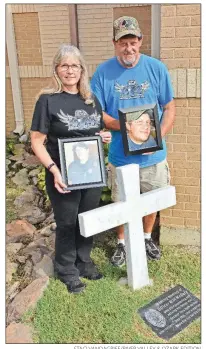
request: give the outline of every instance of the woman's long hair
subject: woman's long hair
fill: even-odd
[[[88,71],[86,65],[85,61],[81,53],[78,48],[72,45],[64,44],[62,44],[59,48],[53,59],[53,62],[52,66],[53,70],[53,74],[51,82],[51,86],[42,89],[39,93],[37,97],[37,98],[42,94],[51,94],[60,93],[63,91],[63,87],[62,83],[57,74],[56,71],[57,66],[61,63],[62,59],[66,57],[71,57],[78,59],[82,69],[79,82],[77,83],[77,87],[81,96],[85,101],[86,104],[94,103],[89,83]]]

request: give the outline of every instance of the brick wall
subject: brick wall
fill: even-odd
[[[201,123],[200,112],[200,98],[180,98],[176,98],[176,118],[175,125],[171,133],[166,137],[168,146],[168,156],[169,164],[171,169],[172,181],[176,188],[177,194],[177,205],[173,208],[165,210],[161,212],[161,224],[171,226],[200,227],[200,204],[201,200],[200,195],[200,130]],[[187,72],[195,72],[194,68],[200,68],[200,41],[200,13],[201,9],[200,5],[193,4],[189,5],[161,5],[161,59],[173,73],[175,69],[184,68],[186,81],[189,76]],[[182,81],[182,87],[185,97],[187,97],[186,87]]]
[[[200,228],[200,98],[190,98],[200,96],[197,86],[200,73],[200,13],[201,7],[197,4],[180,5],[174,4],[172,5],[161,5],[161,50],[160,55],[161,59],[167,66],[170,71],[172,79],[175,83],[175,98],[177,114],[175,125],[171,133],[167,136],[168,152],[168,159],[171,170],[172,182],[176,187],[177,195],[177,206],[161,212],[161,225]],[[46,4],[20,5],[12,5],[18,54],[24,115],[27,128],[30,127],[36,93],[48,83],[48,78],[51,74],[51,61],[54,53],[61,42],[70,42],[69,5]],[[113,20],[122,15],[133,15],[140,21],[144,37],[144,44],[142,52],[149,53],[151,46],[150,24],[151,18],[151,5],[118,4],[77,4],[80,49],[86,58],[90,77],[99,63],[113,56],[114,52],[112,41],[112,26]],[[14,113],[9,70],[7,66],[6,93],[6,129],[8,134],[15,128]],[[192,82],[194,76],[194,85]]]
[[[161,5],[161,53],[160,57],[163,62],[167,65],[168,69],[183,68],[200,68],[201,61],[200,60],[201,55],[200,48],[201,43],[200,38],[201,32],[200,21],[201,15],[200,17],[201,6],[197,4],[193,4],[189,5]]]
[[[32,5],[24,4],[12,5],[13,19],[17,53],[21,83],[22,98],[26,129],[30,128],[35,98],[40,89],[48,84],[48,78],[52,73],[51,65],[53,56],[60,44],[64,42],[70,43],[69,9],[69,5],[52,5],[34,4]],[[6,134],[8,135],[16,128],[15,123],[13,100],[11,88],[8,56],[6,51],[7,80],[6,83],[7,94],[6,105]]]
[[[40,38],[39,22],[38,17],[38,13],[30,13],[19,13],[13,14],[13,19],[15,31],[16,45],[17,49],[18,61],[19,65],[42,65],[41,43]]]
[[[113,20],[123,15],[131,15],[137,18],[140,24],[144,37],[143,44],[141,50],[142,53],[149,54],[151,53],[151,5],[146,6],[129,4],[125,5],[111,4],[84,4],[80,5],[77,5],[78,20],[79,38],[80,49],[84,55],[85,58],[88,65],[90,77],[94,72],[97,65],[115,55],[112,41],[113,35],[113,28],[112,26]]]
[[[176,120],[175,125],[171,133],[166,137],[168,148],[168,160],[171,172],[171,183],[176,186],[177,198],[177,205],[173,208],[161,211],[161,224],[173,226],[200,227],[200,204],[201,200],[200,195],[200,171],[201,167],[200,158],[200,125],[201,121],[200,116],[200,99],[176,99]]]
[[[105,60],[110,58],[114,53],[112,42],[112,24],[113,18],[112,5],[98,4],[83,4],[79,5],[78,3],[77,8],[78,21],[79,41],[79,45],[80,49],[84,55],[86,61],[89,67],[90,71],[90,75],[95,71],[96,65]]]
[[[37,12],[38,11],[40,31],[42,52],[42,58],[44,66],[51,65],[53,57],[59,46],[63,43],[71,43],[70,33],[69,16],[69,11],[70,5],[66,4],[62,4],[58,5],[58,4],[53,5],[53,4],[46,5],[40,4],[34,6]]]
[[[51,79],[47,78],[22,78],[21,81],[21,89],[22,93],[23,107],[25,122],[26,128],[29,129],[31,125],[31,121],[36,100],[36,96],[42,88],[48,86]]]

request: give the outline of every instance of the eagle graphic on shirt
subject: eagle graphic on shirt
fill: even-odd
[[[150,85],[148,81],[146,81],[143,83],[139,84],[134,80],[129,80],[126,85],[121,85],[117,83],[119,82],[115,82],[115,90],[120,93],[120,99],[126,99],[139,98],[143,98],[144,96],[145,91],[150,87]]]
[[[99,127],[101,116],[101,115],[96,112],[96,111],[90,115],[84,110],[76,110],[74,115],[65,114],[60,108],[60,113],[56,113],[60,121],[64,123],[68,128],[68,130],[82,130]]]

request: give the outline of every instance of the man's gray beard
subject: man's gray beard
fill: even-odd
[[[132,66],[133,63],[123,60],[124,64],[127,66]]]
[[[126,66],[130,67],[134,64],[135,60],[135,59],[134,57],[133,61],[129,61],[122,59],[122,60]]]

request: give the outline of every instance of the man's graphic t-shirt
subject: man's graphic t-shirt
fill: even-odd
[[[115,119],[119,119],[118,110],[121,109],[142,106],[150,104],[157,104],[159,120],[161,125],[163,111],[163,107],[173,99],[173,92],[171,83],[169,73],[165,65],[161,61],[143,54],[141,54],[138,63],[133,68],[126,68],[121,65],[116,57],[113,58],[99,65],[91,81],[92,90],[99,100],[104,111]],[[166,158],[166,145],[163,138],[163,150],[159,150],[150,155],[129,155],[125,156],[124,151],[122,137],[120,131],[112,131],[112,140],[109,151],[109,161],[115,166],[120,166],[132,163],[136,163],[143,167],[151,166],[162,161]]]
[[[71,94],[64,92],[53,94],[42,94],[37,102],[35,107],[31,129],[33,131],[38,131],[47,135],[47,140],[46,147],[48,152],[54,161],[58,164],[60,163],[58,144],[58,138],[65,138],[87,136],[93,136],[103,128],[102,109],[98,100],[94,96],[95,107],[91,104],[87,105],[82,97],[78,94]]]

